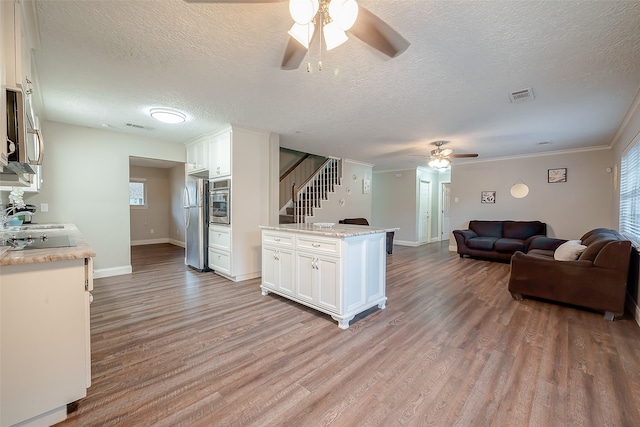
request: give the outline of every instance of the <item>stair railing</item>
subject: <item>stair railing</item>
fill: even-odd
[[[342,177],[342,163],[340,159],[334,158],[328,158],[300,187],[292,186],[292,197],[294,208],[294,223],[304,223],[307,216],[313,215],[313,209],[320,207],[322,200],[327,200],[328,194],[334,190],[335,185],[339,184]]]

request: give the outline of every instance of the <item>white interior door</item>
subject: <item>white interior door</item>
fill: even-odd
[[[420,181],[419,194],[419,243],[429,243],[431,236],[431,182],[425,181]]]
[[[442,204],[441,227],[441,240],[450,240],[450,217],[449,219],[450,211],[450,183],[442,183]]]

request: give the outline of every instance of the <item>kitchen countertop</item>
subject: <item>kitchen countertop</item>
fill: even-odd
[[[261,229],[266,230],[289,232],[295,232],[307,234],[312,234],[318,236],[333,237],[342,238],[396,231],[400,228],[381,228],[362,225],[358,225],[336,224],[330,227],[320,227],[313,224],[282,224],[275,226],[260,226]]]
[[[6,250],[6,246],[0,246],[0,266],[34,263],[49,262],[64,260],[95,257],[95,253],[86,240],[75,225],[70,223],[54,224],[65,228],[62,229],[43,229],[21,230],[12,227],[3,231],[4,235],[20,234],[21,235],[30,234],[35,237],[44,234],[51,236],[71,236],[75,241],[77,246],[12,251]],[[37,226],[55,225],[53,224],[39,224]],[[3,254],[1,250],[5,250]]]

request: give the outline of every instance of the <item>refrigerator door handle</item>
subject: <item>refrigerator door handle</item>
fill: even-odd
[[[187,229],[189,227],[190,221],[189,209],[190,205],[189,194],[187,186],[185,186],[183,190],[183,198],[184,216],[185,234]]]

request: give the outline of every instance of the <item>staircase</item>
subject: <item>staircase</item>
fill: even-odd
[[[342,176],[342,164],[340,159],[332,158],[328,158],[316,171],[313,175],[306,180],[301,186],[297,187],[294,185],[292,189],[292,196],[293,208],[288,208],[287,213],[292,209],[293,218],[291,222],[296,223],[305,223],[307,217],[312,216],[314,208],[320,208],[322,200],[328,200],[328,194],[334,191],[335,186],[340,184]],[[281,216],[281,224],[283,219]]]

